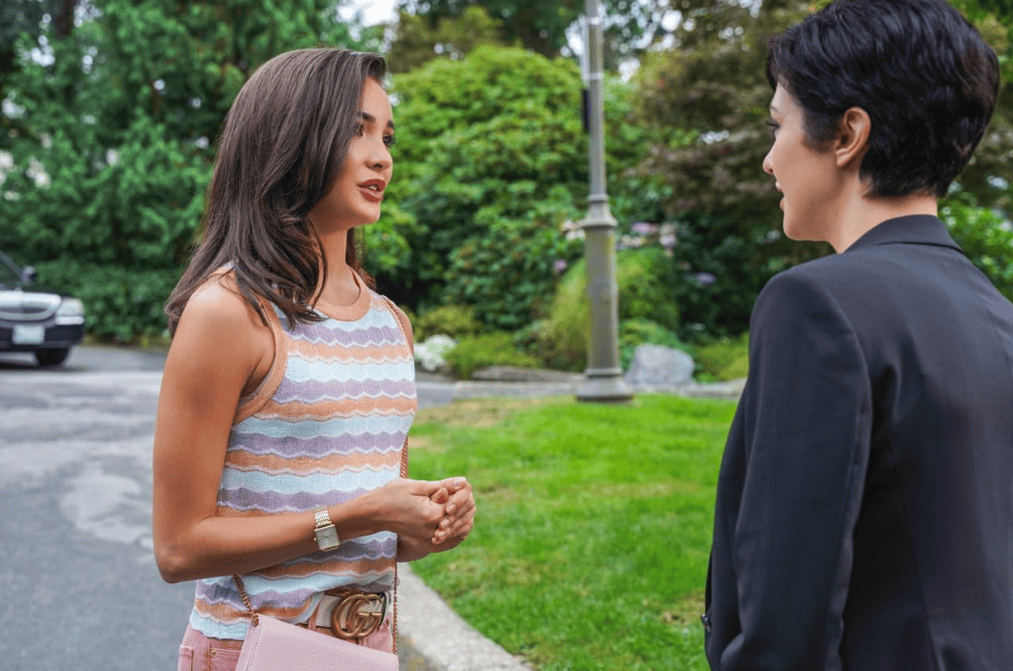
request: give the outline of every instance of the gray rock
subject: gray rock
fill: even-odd
[[[693,358],[681,351],[660,345],[642,344],[636,350],[629,370],[625,375],[625,381],[629,384],[635,386],[662,387],[677,387],[691,383],[694,366]]]

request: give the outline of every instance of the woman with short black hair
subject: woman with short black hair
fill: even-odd
[[[936,215],[938,202],[978,145],[993,111],[999,84],[998,59],[974,28],[943,0],[838,0],[771,41],[767,73],[774,93],[770,111],[775,140],[762,165],[783,195],[784,231],[792,239],[828,241],[838,253],[791,269],[771,279],[758,298],[750,324],[750,373],[729,436],[720,472],[704,621],[708,662],[717,670],[1007,671],[1013,655],[1013,307],[965,257]]]

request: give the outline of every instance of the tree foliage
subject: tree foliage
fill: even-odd
[[[502,23],[490,17],[482,7],[474,6],[466,8],[459,16],[438,17],[434,20],[400,11],[388,57],[388,65],[391,72],[402,73],[411,71],[438,57],[460,59],[482,44],[504,44]]]
[[[568,39],[585,10],[585,0],[547,0],[539,2],[524,0],[399,0],[400,22],[391,55],[397,50],[397,41],[404,39],[418,45],[427,34],[437,30],[444,21],[462,16],[474,8],[481,8],[500,25],[500,36],[508,44],[516,44],[549,58],[569,54]],[[668,0],[603,0],[601,5],[604,18],[604,59],[606,69],[614,71],[624,59],[635,57],[650,45],[663,40],[670,32],[669,25],[682,13]],[[430,41],[430,59],[434,55],[431,47],[440,41]]]
[[[83,277],[112,278],[91,268],[113,265],[122,272],[160,272],[177,277],[199,221],[215,143],[223,118],[239,88],[258,65],[281,51],[349,39],[347,28],[336,23],[327,0],[302,0],[284,3],[268,0],[181,2],[174,0],[94,0],[92,15],[69,35],[59,35],[53,21],[44,21],[38,37],[27,34],[17,43],[18,68],[6,78],[8,94],[2,118],[10,165],[3,172],[0,243],[22,259],[52,270],[50,281],[70,291],[78,291],[66,273],[55,272],[61,263],[75,263]],[[89,309],[93,327],[122,302],[93,295]],[[126,325],[115,334],[152,330],[151,324],[123,313]],[[105,284],[115,295],[127,281],[118,276]]]
[[[764,125],[772,92],[765,77],[766,46],[770,37],[804,18],[815,8],[805,0],[765,0],[752,8],[734,0],[686,0],[686,20],[673,32],[676,48],[650,53],[636,77],[638,122],[657,131],[642,171],[664,183],[664,206],[667,217],[678,223],[679,239],[674,259],[684,273],[674,287],[685,319],[702,325],[710,335],[745,331],[753,298],[769,277],[781,269],[831,251],[827,245],[789,242],[781,234],[781,215],[773,182],[762,170],[762,162],[772,140]],[[970,164],[958,178],[957,190],[979,206],[1010,208],[1013,149],[1011,86],[1002,88],[994,120]],[[1010,14],[998,17],[985,11],[979,0],[957,0],[958,9],[972,8],[968,15],[1002,57],[1004,71],[1009,78]],[[695,131],[696,140],[688,144],[670,141],[673,127]],[[713,279],[702,285],[696,280],[702,275]]]
[[[412,218],[414,226],[401,229],[409,244],[411,258],[394,273],[379,273],[380,286],[394,298],[413,306],[451,302],[482,306],[477,318],[490,325],[516,327],[528,321],[537,298],[551,292],[554,259],[573,257],[572,247],[559,246],[559,225],[580,215],[579,205],[587,193],[587,147],[580,123],[580,79],[573,62],[561,59],[550,61],[522,49],[482,46],[460,61],[438,60],[412,72],[393,77],[398,143],[395,149],[395,177],[389,188],[392,201]],[[526,253],[508,273],[504,264],[522,247]],[[392,211],[388,209],[379,223],[383,225]]]

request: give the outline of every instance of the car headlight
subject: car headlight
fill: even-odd
[[[79,299],[73,298],[63,298],[61,303],[56,313],[56,323],[62,325],[75,325],[84,323],[84,305]]]

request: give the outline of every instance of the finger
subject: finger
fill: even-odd
[[[446,510],[447,514],[458,517],[469,509],[474,507],[474,497],[469,487],[456,492],[450,496]]]
[[[430,494],[430,499],[435,503],[439,504],[443,504],[447,502],[450,497],[449,493],[445,487],[441,487],[441,488],[431,495]]]
[[[450,493],[454,493],[468,486],[469,484],[466,478],[458,476],[458,477],[449,478],[441,481],[441,485],[446,487]]]
[[[448,531],[448,537],[455,537],[460,536],[464,531],[465,534],[472,529],[474,522],[475,512],[473,509],[471,513],[454,524]]]
[[[406,480],[409,485],[409,493],[417,495],[431,496],[440,490],[444,488],[450,491],[455,491],[446,486],[447,480],[441,481],[411,480]]]

